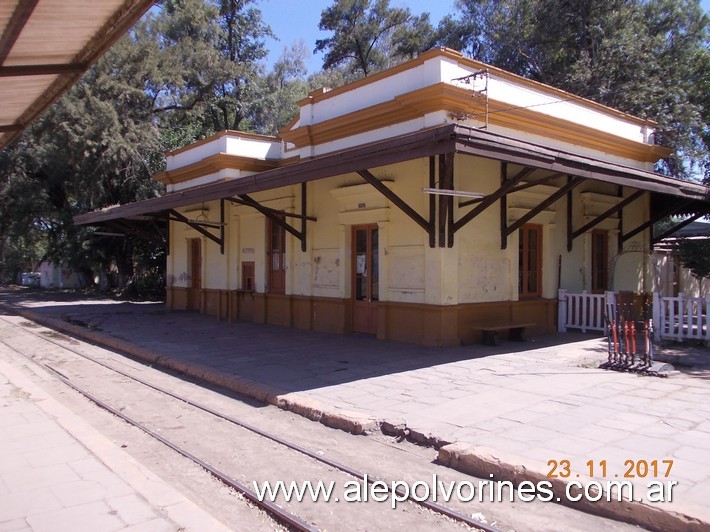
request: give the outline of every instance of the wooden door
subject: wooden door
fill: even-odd
[[[353,316],[353,331],[373,334],[377,334],[378,322],[379,280],[379,257],[378,248],[379,244],[378,225],[357,226],[353,227],[352,238],[353,253],[352,278]]]
[[[201,238],[190,239],[190,283],[188,303],[189,310],[201,310],[201,293],[202,265]]]

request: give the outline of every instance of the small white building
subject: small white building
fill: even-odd
[[[66,264],[62,265],[52,262],[44,261],[40,264],[39,271],[39,285],[43,288],[73,289],[86,287],[87,283],[83,275],[75,271]]]

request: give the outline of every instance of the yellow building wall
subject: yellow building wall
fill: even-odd
[[[335,332],[349,332],[351,325],[352,226],[376,223],[379,229],[380,318],[378,336],[439,345],[451,345],[476,339],[471,324],[484,320],[530,320],[540,324],[537,332],[554,330],[557,292],[559,286],[573,292],[591,288],[591,233],[576,238],[571,254],[567,250],[567,200],[565,196],[529,222],[543,225],[542,298],[518,302],[518,230],[509,235],[506,249],[501,249],[500,201],[493,204],[456,233],[454,248],[438,247],[430,248],[428,233],[355,173],[307,183],[307,214],[318,219],[307,223],[306,251],[302,251],[300,240],[286,232],[286,295],[269,294],[267,274],[268,219],[253,208],[225,202],[225,251],[222,255],[218,245],[183,223],[171,222],[168,268],[168,303],[176,308],[185,308],[185,293],[190,285],[189,238],[202,238],[202,312],[228,319],[240,319]],[[429,185],[429,158],[372,169],[373,174],[428,221],[430,196],[421,190]],[[501,163],[495,160],[458,155],[454,163],[454,189],[490,194],[500,187]],[[609,234],[609,258],[614,267],[613,284],[614,289],[637,290],[651,283],[637,252],[624,253],[614,260],[617,246],[617,221],[605,221]],[[588,181],[573,189],[572,225],[576,230],[594,215],[584,203],[598,197],[616,201],[616,186]],[[264,206],[300,214],[302,187],[295,185],[250,195]],[[553,189],[535,188],[508,196],[508,225],[512,223]],[[649,208],[647,199],[640,199],[624,209],[624,232],[634,228]],[[247,293],[241,285],[243,262],[254,262],[255,289]],[[648,249],[647,230],[624,244],[625,249]],[[219,202],[204,204],[210,220],[219,221]],[[465,198],[454,197],[455,221],[475,206],[457,207]],[[202,205],[178,210],[191,219],[198,218]],[[301,222],[297,217],[286,220],[300,232]],[[509,165],[508,176],[513,176],[521,168]]]

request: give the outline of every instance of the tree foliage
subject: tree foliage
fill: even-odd
[[[708,156],[708,83],[710,79],[710,53],[708,49],[708,17],[695,0],[458,0],[459,17],[448,21],[452,40],[477,59],[643,118],[659,122],[656,142],[671,149],[672,155],[659,164],[659,170],[677,176],[708,175],[710,160]]]
[[[681,239],[678,245],[678,249],[681,263],[693,273],[697,277],[702,279],[710,276],[710,240],[704,239],[697,240],[689,239]]]
[[[390,7],[389,0],[335,0],[333,4],[322,12],[319,28],[333,33],[330,37],[317,40],[315,52],[325,52],[323,68],[327,70],[335,67],[344,66],[352,72],[364,77],[411,57],[434,45],[435,41],[434,31],[430,23],[428,14],[414,17],[408,8],[398,8]]]

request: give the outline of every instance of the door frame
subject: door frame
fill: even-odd
[[[352,225],[351,230],[351,252],[352,256],[351,273],[351,300],[353,309],[351,323],[353,332],[359,332],[377,335],[379,327],[379,289],[377,299],[373,300],[373,275],[366,276],[366,298],[362,300],[357,299],[357,283],[358,279],[357,264],[357,232],[364,229],[367,233],[365,253],[366,257],[365,272],[374,272],[372,265],[374,252],[379,256],[379,249],[374,250],[372,242],[372,231],[378,231],[377,245],[379,246],[379,225],[375,223],[368,224]],[[379,284],[379,259],[378,268],[376,278]]]

